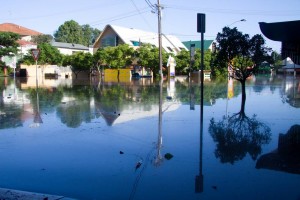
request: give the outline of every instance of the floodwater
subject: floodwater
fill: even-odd
[[[187,81],[184,77],[164,81],[162,85],[149,79],[140,79],[115,82],[111,81],[59,79],[55,80],[45,79],[36,81],[35,77],[24,79],[0,78],[0,187],[42,193],[61,195],[77,199],[148,200],[159,199],[209,199],[300,199],[300,182],[299,141],[293,142],[295,137],[286,141],[279,152],[278,139],[285,136],[290,129],[299,131],[300,119],[300,77],[277,75],[279,76],[262,75],[250,78],[246,86],[245,114],[239,114],[241,106],[241,91],[239,82],[231,80],[204,80],[204,95],[203,116],[201,120],[200,85],[197,80]],[[298,148],[298,152],[293,151]]]

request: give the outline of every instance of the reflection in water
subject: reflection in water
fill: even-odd
[[[213,139],[217,144],[215,152],[215,156],[220,159],[221,163],[229,163],[234,164],[235,161],[242,160],[248,152],[254,161],[260,153],[261,155],[261,145],[269,143],[271,137],[270,128],[265,124],[257,120],[256,115],[251,118],[246,116],[244,113],[237,113],[228,118],[224,116],[222,121],[216,122],[214,118],[211,119],[209,127],[209,132]]]
[[[157,153],[154,161],[154,165],[156,166],[160,166],[163,160],[163,157],[161,156],[162,138],[162,105],[163,97],[162,99],[163,83],[163,79],[161,79],[159,85],[159,111],[158,116],[159,114],[158,127],[158,131],[157,148]]]
[[[258,160],[256,164],[256,168],[259,169],[264,168],[262,169],[267,169],[280,171],[297,174],[300,174],[300,125],[293,125],[286,134],[280,134],[278,140],[278,148],[272,152],[261,156]]]
[[[35,122],[29,126],[31,127],[39,127],[41,123],[42,124],[43,123],[40,113],[39,99],[39,95],[38,80],[36,82],[36,108],[34,112],[34,118],[33,122]]]
[[[203,108],[203,98],[204,100],[203,93],[203,82],[202,80],[202,85],[200,89],[201,96],[200,105],[200,144],[199,149],[200,147],[199,154],[199,176],[198,174],[195,178],[195,191],[196,193],[200,193],[203,192],[204,177],[203,174],[202,170],[203,160],[203,113],[204,115]],[[203,80],[203,75],[202,78]]]

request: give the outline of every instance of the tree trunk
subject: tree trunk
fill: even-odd
[[[240,113],[243,114],[245,113],[245,109],[246,95],[246,90],[245,86],[246,84],[246,80],[241,80],[240,83],[241,81],[242,91],[242,97],[241,108]]]

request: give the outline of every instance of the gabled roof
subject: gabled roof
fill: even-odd
[[[30,36],[41,35],[42,33],[26,28],[12,23],[2,23],[4,24],[0,24],[0,32],[11,32],[16,33],[22,36]]]
[[[58,48],[72,49],[81,50],[89,50],[89,48],[83,45],[79,44],[70,43],[56,42],[52,41],[54,42],[51,42],[51,45]]]
[[[128,28],[112,25],[106,25],[106,26],[94,43],[94,47],[95,49],[95,44],[98,44],[100,39],[106,34],[106,30],[111,29],[115,32],[115,33],[124,43],[129,45],[130,46],[135,46],[134,43],[147,43],[153,45],[157,47],[159,46],[158,41],[158,33],[144,31],[142,30],[132,28]],[[167,52],[172,52],[170,49],[175,49],[175,51],[181,51],[181,49],[186,49],[186,48],[180,40],[176,37],[172,35],[162,35],[162,48]]]
[[[201,41],[185,41],[181,42],[187,47],[185,48],[190,49],[190,45],[193,44],[195,44],[195,48],[201,49]],[[213,42],[213,40],[204,40],[204,50],[208,50],[212,44]]]

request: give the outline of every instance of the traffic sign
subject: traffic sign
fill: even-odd
[[[40,51],[39,49],[32,49],[32,55],[35,61],[37,61],[39,57]]]

